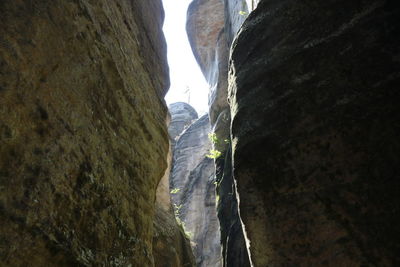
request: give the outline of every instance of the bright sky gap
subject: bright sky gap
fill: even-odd
[[[192,0],[163,0],[165,12],[165,20],[163,29],[167,41],[168,51],[168,60],[170,71],[171,86],[165,99],[168,105],[175,102],[184,102],[188,103],[195,108],[199,115],[206,113],[208,109],[208,86],[194,57],[189,43],[185,28],[186,22],[186,15],[188,6]]]

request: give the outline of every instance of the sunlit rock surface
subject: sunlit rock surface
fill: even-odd
[[[206,114],[194,122],[181,133],[176,142],[173,154],[173,164],[170,179],[172,200],[176,214],[183,226],[186,233],[190,238],[196,260],[196,266],[206,267],[211,266],[221,266],[221,251],[219,225],[216,213],[215,193],[214,164],[212,159],[206,157],[209,152],[211,145],[208,135],[211,131],[208,116]],[[170,109],[172,118],[174,118],[173,110]]]
[[[396,266],[400,264],[399,250],[400,160],[399,126],[400,116],[399,96],[400,74],[400,15],[399,4],[395,1],[276,1],[264,0],[248,17],[232,49],[229,83],[232,123],[234,175],[240,200],[240,213],[250,244],[251,258],[255,266]]]
[[[161,234],[165,226],[158,222],[163,213],[158,213],[154,223],[157,230],[153,230],[156,188],[167,167],[168,137],[166,126],[167,109],[163,99],[169,84],[165,44],[162,32],[163,11],[160,1],[105,1],[59,1],[2,0],[0,4],[0,251],[1,266],[154,266],[154,258],[152,246],[153,234]],[[176,266],[183,266],[187,257],[179,251],[174,257],[178,257]],[[174,231],[169,237],[184,243],[182,234]],[[172,219],[166,224],[173,225]]]

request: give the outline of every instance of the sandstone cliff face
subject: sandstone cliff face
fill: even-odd
[[[0,260],[4,266],[153,266],[152,243],[155,194],[157,185],[167,166],[168,136],[165,124],[167,113],[163,98],[169,83],[164,40],[161,29],[163,17],[161,1],[91,1],[87,0],[73,1],[13,1],[0,1],[1,26],[0,30]]]
[[[181,133],[195,121],[198,117],[198,115],[194,108],[188,104],[183,102],[171,103],[168,108],[171,115],[171,121],[168,127],[169,136],[173,145],[174,146]]]
[[[399,248],[400,199],[399,160],[400,111],[399,106],[400,58],[400,8],[398,2],[377,0],[359,1],[270,1],[264,0],[248,17],[232,49],[229,87],[232,121],[234,175],[240,200],[240,213],[250,244],[251,258],[254,266],[395,266],[400,265]]]
[[[173,163],[170,180],[172,196],[172,201],[175,208],[176,215],[182,223],[186,232],[191,240],[194,254],[196,258],[196,266],[204,267],[213,266],[217,267],[221,265],[221,252],[219,228],[215,205],[214,165],[212,159],[206,157],[211,147],[211,144],[208,138],[210,127],[208,116],[204,115],[192,124],[181,134],[177,140],[173,154]],[[171,109],[172,118],[176,117]]]
[[[154,258],[154,266],[159,267],[192,267],[196,266],[190,242],[181,226],[178,226],[174,215],[171,210],[166,211],[158,205],[156,205],[156,210],[154,222],[153,250]],[[138,266],[143,266],[139,264]]]
[[[177,224],[171,205],[165,210],[165,205],[157,200],[155,210],[155,217],[153,223],[154,228],[153,243],[154,266],[159,267],[191,267],[195,266],[195,260],[189,240],[182,227]],[[165,192],[169,194],[169,190]]]
[[[155,217],[153,221],[154,232],[153,237],[153,244],[154,266],[159,267],[179,267],[184,266],[186,267],[195,266],[195,260],[189,240],[181,226],[177,224],[170,197],[169,180],[172,162],[172,154],[171,147],[167,157],[168,165],[164,175],[158,185],[156,194],[155,213]],[[168,127],[172,127],[170,123]]]
[[[187,31],[190,43],[195,56],[210,86],[209,99],[209,114],[212,131],[216,135],[218,142],[212,146],[223,155],[215,161],[218,202],[218,213],[221,229],[221,241],[223,249],[223,265],[231,267],[239,266],[244,267],[249,266],[248,257],[237,209],[237,204],[233,180],[231,173],[231,163],[227,161],[230,157],[230,112],[227,100],[229,47],[238,30],[246,17],[248,9],[245,1],[237,0],[226,1],[214,0],[194,0],[188,8]],[[212,16],[209,15],[212,9]]]
[[[223,158],[222,156],[215,161],[216,168],[217,186],[218,201],[217,205],[218,213],[217,212],[220,225],[223,262],[223,266],[232,267],[241,267],[250,266],[249,256],[247,251],[243,232],[238,209],[236,189],[232,174],[232,167],[231,150],[229,146]]]

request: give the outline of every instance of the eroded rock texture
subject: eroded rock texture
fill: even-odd
[[[248,257],[237,209],[237,204],[233,180],[231,173],[231,162],[226,163],[230,152],[230,112],[227,100],[229,48],[232,41],[248,13],[248,9],[245,1],[239,0],[222,1],[218,0],[194,0],[189,7],[187,22],[187,31],[190,43],[195,56],[210,86],[209,99],[209,114],[212,131],[216,137],[217,141],[212,147],[223,155],[215,161],[218,202],[218,215],[221,226],[221,241],[223,249],[223,265],[231,267],[244,267],[249,266]]]
[[[159,267],[195,267],[195,260],[189,240],[181,226],[178,226],[174,215],[171,209],[166,211],[156,203],[156,209],[154,223],[153,251],[154,257],[154,266]]]
[[[171,142],[174,146],[181,133],[197,119],[198,119],[198,115],[194,108],[188,104],[183,102],[171,103],[168,108],[171,115],[171,121],[168,127],[169,137],[170,135]]]
[[[232,267],[239,267],[250,266],[249,256],[247,251],[241,223],[239,215],[235,182],[234,184],[232,173],[232,167],[231,150],[228,145],[228,149],[223,157],[218,158],[215,162],[216,168],[216,176],[218,180],[217,192],[218,194],[218,201],[217,205],[218,213],[217,212],[220,225],[223,262],[223,266]]]
[[[169,83],[164,40],[161,29],[163,17],[161,1],[88,1],[51,1],[5,0],[0,2],[1,23],[0,28],[0,261],[4,266],[153,266],[152,243],[155,194],[157,185],[167,167],[168,135],[165,125],[167,111],[163,98]]]
[[[374,0],[360,1],[277,1],[263,0],[248,17],[233,47],[229,83],[232,123],[234,175],[240,200],[240,212],[250,244],[250,253],[254,266],[399,266],[400,182],[399,178],[400,126],[399,90],[400,80],[400,11],[398,2]]]
[[[188,267],[195,266],[195,260],[189,240],[181,226],[177,224],[170,198],[169,178],[172,162],[172,154],[170,149],[167,159],[168,165],[164,175],[158,185],[156,194],[155,213],[155,217],[153,221],[154,230],[153,239],[153,244],[154,266],[159,267]]]
[[[184,130],[177,140],[173,154],[173,163],[170,181],[172,196],[172,200],[175,209],[176,215],[182,223],[187,234],[190,238],[196,260],[196,266],[204,267],[221,265],[221,252],[219,226],[218,220],[216,215],[215,198],[214,172],[215,172],[213,160],[206,157],[211,147],[211,144],[208,138],[210,127],[208,115],[204,115]],[[170,110],[172,118],[174,118],[173,110]]]

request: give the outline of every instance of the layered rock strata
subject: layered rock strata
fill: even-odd
[[[216,215],[215,198],[215,188],[214,167],[213,160],[206,157],[211,147],[211,143],[208,137],[210,131],[210,127],[208,115],[205,115],[194,122],[181,133],[176,142],[173,154],[173,164],[170,179],[172,197],[172,201],[175,209],[176,215],[184,228],[186,233],[190,238],[196,260],[196,266],[203,267],[214,266],[216,267],[221,265],[221,252],[219,226],[218,220]],[[183,117],[174,115],[174,110],[170,110],[172,118]]]
[[[152,249],[156,188],[167,167],[168,137],[166,126],[167,109],[163,100],[169,83],[164,40],[162,33],[163,10],[160,1],[90,1],[86,0],[74,1],[17,1],[5,0],[0,3],[1,24],[0,29],[0,261],[4,266],[154,266]],[[186,257],[180,252],[173,257]],[[183,264],[187,259],[177,260]]]
[[[400,59],[400,5],[394,1],[371,0],[358,2],[340,1],[270,1],[264,0],[247,18],[232,48],[229,82],[229,97],[232,120],[232,139],[234,175],[240,200],[239,209],[249,242],[249,249],[253,266],[396,266],[400,264],[399,249],[400,198],[399,161],[400,110],[399,105]]]

